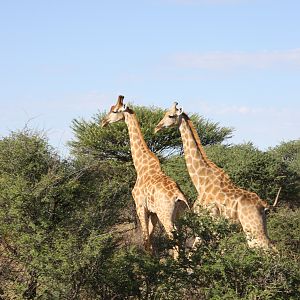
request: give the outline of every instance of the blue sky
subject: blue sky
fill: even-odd
[[[31,127],[45,130],[52,145],[67,154],[65,143],[72,138],[71,121],[76,118],[90,119],[96,112],[108,109],[120,93],[135,104],[160,106],[166,108],[176,99],[187,112],[196,112],[213,121],[235,128],[233,143],[251,141],[261,149],[276,145],[283,141],[299,138],[300,120],[300,1],[256,0],[203,0],[77,1],[16,1],[1,1],[0,8],[0,136],[6,136],[9,131],[23,128],[26,123]]]

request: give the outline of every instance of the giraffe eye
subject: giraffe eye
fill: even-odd
[[[176,116],[174,115],[169,115],[169,118],[176,118]]]

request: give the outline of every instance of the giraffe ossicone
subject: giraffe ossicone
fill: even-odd
[[[213,215],[222,215],[232,220],[240,222],[246,237],[249,247],[260,247],[266,249],[274,248],[267,234],[265,210],[270,206],[256,194],[245,190],[235,186],[226,173],[208,158],[201,143],[199,136],[192,122],[186,113],[174,103],[171,107],[165,114],[163,118],[156,126],[155,133],[164,128],[174,126],[178,126],[182,139],[186,163],[189,174],[198,194],[198,196],[192,209],[197,213],[201,207],[209,209]]]
[[[111,123],[125,121],[127,126],[130,140],[130,145],[133,163],[137,173],[137,179],[134,187],[132,193],[135,202],[137,214],[140,221],[145,249],[151,251],[152,247],[151,240],[154,228],[158,221],[161,222],[169,238],[173,238],[172,234],[175,222],[182,212],[189,209],[188,202],[176,183],[169,177],[163,173],[158,159],[153,152],[151,152],[146,143],[142,134],[140,126],[135,113],[130,107],[123,103],[124,96],[119,96],[117,103],[111,107],[110,112],[102,119],[102,128]],[[174,250],[174,258],[178,255]]]

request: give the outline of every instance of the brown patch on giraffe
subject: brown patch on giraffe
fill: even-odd
[[[219,192],[216,196],[216,198],[222,203],[220,204],[224,204],[225,197],[225,193],[221,192]]]
[[[212,195],[216,195],[219,191],[220,190],[218,186],[214,186],[211,192]]]
[[[227,187],[223,187],[222,190],[224,193],[228,194],[229,193],[229,189]]]
[[[205,186],[205,190],[207,193],[211,193],[211,192],[213,188],[213,184],[211,182],[209,185],[208,184],[206,188]]]

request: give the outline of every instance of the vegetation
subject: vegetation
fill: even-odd
[[[100,121],[105,113],[99,113],[91,121],[79,120],[75,119],[73,122],[73,128],[75,135],[75,140],[70,143],[73,153],[76,157],[84,155],[93,156],[102,160],[109,160],[114,159],[120,161],[131,161],[130,145],[127,130],[127,125],[123,122],[117,123],[104,129],[101,128]],[[143,135],[148,146],[152,152],[161,157],[169,156],[175,153],[182,152],[182,144],[179,131],[172,129],[166,129],[163,134],[154,134],[154,129],[156,125],[162,118],[164,114],[164,110],[157,108],[149,108],[137,106],[132,106],[140,122]],[[220,127],[218,123],[209,122],[208,120],[202,119],[199,115],[195,114],[190,117],[194,122],[204,145],[212,145],[217,144],[231,137],[233,129],[225,127]]]
[[[272,203],[279,187],[283,187],[278,208],[268,215],[268,230],[278,249],[278,253],[267,253],[248,249],[240,227],[221,218],[217,220],[212,219],[204,210],[199,217],[189,212],[180,221],[173,241],[168,241],[161,230],[156,230],[155,242],[156,255],[151,256],[144,252],[141,243],[139,227],[131,194],[136,175],[131,160],[128,135],[125,125],[121,123],[102,129],[99,124],[103,114],[99,113],[92,121],[76,120],[72,123],[76,139],[70,143],[73,158],[62,159],[50,146],[44,135],[27,129],[19,132],[14,132],[0,140],[0,299],[212,299],[300,299],[300,210],[299,205],[300,141],[290,141],[264,152],[257,149],[251,144],[231,146],[220,144],[232,136],[232,129],[222,127],[194,115],[193,120],[209,156],[214,162],[225,169],[236,184],[256,192],[263,198]],[[147,144],[160,157],[165,171],[176,180],[192,204],[196,196],[185,166],[179,133],[175,128],[154,136],[153,130],[163,113],[160,109],[136,107],[137,112]],[[202,241],[196,251],[189,254],[181,247],[179,259],[175,262],[167,253],[174,243],[181,245],[193,234],[197,234]]]

